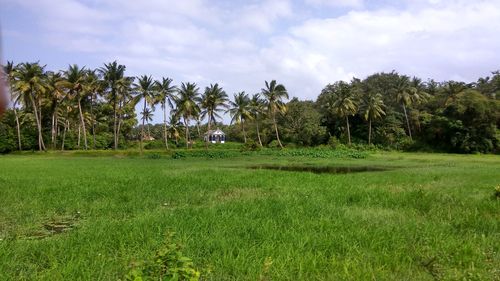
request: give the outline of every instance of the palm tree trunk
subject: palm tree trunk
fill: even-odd
[[[412,140],[412,136],[409,120],[407,114],[406,108],[404,104],[403,103],[403,108],[404,112],[407,125],[409,135],[410,139],[411,140]]]
[[[196,123],[197,131],[198,135],[198,139],[202,138],[201,137],[200,124],[200,120],[198,119]]]
[[[38,102],[38,111],[39,115],[40,129],[40,140],[42,147],[43,150],[47,150],[46,149],[43,138],[43,122],[42,108],[41,103],[41,99],[39,99]]]
[[[61,151],[64,151],[65,141],[65,140],[67,129],[69,126],[69,121],[65,121],[64,123],[64,127],[62,140]]]
[[[80,149],[81,135],[81,124],[79,124],[78,127],[78,135],[77,148]]]
[[[258,120],[256,118],[256,125],[257,135],[260,147],[264,146],[262,144],[262,143],[260,135],[259,124]]]
[[[206,149],[208,149],[208,146],[210,139],[211,122],[210,114],[209,113],[208,118],[207,131],[205,145]]]
[[[56,110],[55,108],[52,114],[51,127],[51,139],[52,149],[56,150],[56,145],[55,141],[56,135],[56,125],[55,127],[56,121]]]
[[[78,99],[78,106],[80,118],[81,126],[83,131],[84,147],[86,151],[88,148],[87,141],[86,130],[85,123],[82,110],[81,103],[81,99]]]
[[[164,116],[164,138],[167,151],[169,149],[168,144],[168,138],[167,121],[166,108],[166,104],[165,102],[163,110]]]
[[[142,156],[143,150],[143,144],[144,134],[145,118],[146,120],[145,115],[147,103],[145,98],[144,100],[143,113],[142,119],[142,123],[140,139],[140,152]]]
[[[16,106],[17,101],[15,101],[13,105],[13,110],[15,118],[16,124],[17,134],[18,142],[18,146],[20,152],[22,149],[21,140],[20,125],[19,118],[17,113]]]
[[[370,146],[371,144],[371,140],[372,126],[372,122],[370,118],[369,123],[369,131],[368,142]]]
[[[95,118],[93,110],[94,95],[92,93],[91,98],[91,104],[90,102],[91,109],[92,127],[92,134],[93,140],[92,149],[95,150],[96,137],[95,132]]]
[[[113,122],[114,120],[113,125],[114,145],[114,149],[117,150],[118,146],[118,142],[117,117],[117,102],[116,91],[113,87],[112,89],[113,105],[113,113],[114,117]]]
[[[117,125],[115,139],[116,144],[116,148],[115,149],[119,148],[118,147],[120,134],[122,121],[122,112],[121,114],[122,108],[122,101],[120,101],[119,104],[119,111],[117,114]]]
[[[246,134],[244,126],[243,119],[239,121],[241,121],[241,126],[244,138],[244,142],[246,145],[247,141]]]
[[[350,129],[348,116],[346,114],[346,122],[348,137],[348,144],[351,145],[351,142]]]
[[[39,119],[38,108],[37,110],[37,105],[33,96],[33,92],[31,89],[31,94],[29,95],[32,105],[36,121],[38,133],[38,141],[39,151],[41,151],[43,150],[42,143],[42,134],[41,123]]]
[[[275,131],[278,143],[281,149],[282,147],[283,149],[283,146],[280,140],[279,135],[277,124],[276,120],[275,111],[273,111],[273,121],[275,129]]]
[[[189,150],[189,130],[188,123],[186,117],[184,117],[185,131],[186,146]]]

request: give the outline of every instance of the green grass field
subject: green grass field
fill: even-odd
[[[133,262],[151,258],[163,243],[166,232],[176,232],[177,242],[183,245],[183,254],[192,259],[196,268],[202,272],[202,280],[500,280],[500,199],[494,199],[495,187],[500,184],[500,157],[491,155],[466,155],[375,153],[364,159],[255,155],[211,159],[200,157],[187,157],[182,159],[120,156],[61,155],[48,153],[42,154],[0,156],[0,280],[122,280]],[[395,168],[390,170],[347,174],[317,174],[311,172],[247,169],[262,164],[324,166],[374,166]]]

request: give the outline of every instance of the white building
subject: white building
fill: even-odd
[[[225,134],[225,133],[218,128],[215,130],[211,130],[206,133],[204,138],[206,142],[207,141],[207,137],[211,143],[224,143],[226,139]]]

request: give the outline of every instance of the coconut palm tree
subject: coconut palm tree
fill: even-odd
[[[176,86],[172,85],[172,78],[162,78],[162,81],[156,81],[155,83],[158,93],[157,97],[163,111],[164,121],[164,137],[166,149],[169,149],[168,144],[168,133],[167,112],[166,110],[167,104],[170,108],[172,111],[174,107],[174,101],[176,97],[175,94],[177,90]]]
[[[137,78],[138,82],[133,84],[136,95],[135,99],[136,103],[143,99],[143,109],[142,114],[143,114],[141,131],[140,142],[140,150],[142,154],[142,143],[145,136],[144,133],[144,128],[146,119],[144,114],[149,113],[147,106],[153,107],[157,99],[154,82],[151,76],[144,75]]]
[[[440,95],[442,96],[443,102],[442,107],[446,107],[450,101],[454,101],[457,97],[460,94],[464,92],[467,88],[466,84],[462,82],[448,81],[441,87]]]
[[[246,132],[244,126],[244,121],[252,119],[252,115],[250,105],[250,99],[248,95],[243,91],[236,94],[234,94],[234,101],[229,101],[229,107],[228,111],[231,117],[232,117],[231,122],[232,123],[240,124],[243,133],[244,139],[244,143],[247,143]]]
[[[372,121],[381,118],[385,113],[384,109],[385,107],[381,93],[372,92],[368,92],[362,97],[361,101],[360,110],[362,115],[365,120],[369,122],[369,126],[368,143],[371,144],[372,126]]]
[[[134,98],[133,94],[133,90],[132,86],[135,78],[133,77],[123,77],[117,81],[116,86],[116,93],[118,101],[117,116],[116,141],[118,145],[121,131],[121,127],[123,123],[125,115],[130,109],[135,107],[138,101],[138,100]]]
[[[258,141],[260,146],[263,147],[260,134],[259,123],[259,119],[264,115],[265,111],[265,100],[261,98],[260,94],[256,92],[252,97],[250,101],[250,111],[252,115],[252,117],[255,121],[256,125],[256,129]]]
[[[45,66],[41,66],[38,62],[34,63],[22,63],[17,67],[18,69],[14,74],[14,91],[22,95],[18,98],[24,102],[25,106],[31,105],[34,114],[38,132],[38,146],[40,151],[45,150],[45,146],[42,133],[43,130],[42,125],[42,119],[41,108],[45,92],[46,92],[46,86],[44,70]]]
[[[144,126],[144,121],[146,121],[148,134],[148,138],[150,138],[151,137],[150,132],[149,121],[150,123],[153,119],[153,117],[154,115],[152,110],[148,108],[145,108],[141,113],[142,116],[141,119],[143,122],[143,128]]]
[[[170,117],[169,122],[170,126],[169,127],[169,131],[170,135],[174,138],[176,146],[177,144],[178,146],[178,141],[180,137],[180,132],[182,129],[182,124],[179,119],[179,116],[175,114],[171,114]]]
[[[86,129],[84,115],[82,107],[82,99],[84,99],[83,85],[86,77],[87,71],[85,67],[81,68],[75,64],[69,66],[68,70],[64,71],[64,82],[62,83],[63,87],[67,89],[69,94],[74,97],[77,103],[80,120],[80,125],[83,132],[84,145],[84,149],[87,150],[88,148]]]
[[[118,95],[117,89],[120,82],[118,82],[124,78],[124,73],[126,68],[124,65],[120,65],[115,61],[104,65],[104,67],[99,68],[98,71],[102,77],[107,89],[108,93],[108,98],[109,102],[113,105],[113,124],[114,146],[115,151],[118,147],[118,135],[119,137],[118,128],[118,123],[119,125],[118,116],[118,104],[120,99]]]
[[[427,94],[423,91],[423,87],[420,79],[414,78],[410,81],[409,76],[401,76],[396,86],[396,98],[397,102],[401,104],[403,109],[407,126],[409,136],[412,141],[412,133],[410,123],[408,116],[407,109],[410,106],[414,103],[419,103],[427,98]]]
[[[289,97],[288,93],[285,87],[281,84],[277,84],[276,80],[272,80],[269,84],[266,80],[265,83],[265,88],[262,89],[262,95],[266,98],[267,109],[272,119],[276,135],[277,141],[281,148],[284,148],[280,140],[279,135],[276,117],[277,114],[280,113],[282,114],[286,112],[286,106],[283,99],[288,99]]]
[[[96,139],[96,129],[95,129],[97,121],[94,112],[94,105],[97,100],[99,95],[104,91],[104,85],[103,81],[99,80],[98,76],[95,70],[87,71],[85,80],[83,86],[84,95],[90,97],[90,115],[92,131],[92,136],[93,140],[92,144],[92,148],[95,149]]]
[[[351,140],[349,120],[349,116],[354,115],[357,111],[357,106],[355,94],[355,91],[352,90],[348,83],[340,81],[333,84],[328,90],[329,91],[328,96],[326,107],[329,111],[341,118],[345,118],[346,122],[346,128],[348,136],[348,144],[351,145]]]
[[[14,65],[12,61],[8,61],[6,65],[4,66],[4,70],[9,87],[10,92],[11,96],[11,101],[13,101],[13,109],[16,125],[18,144],[18,148],[21,152],[22,148],[21,138],[20,125],[19,116],[17,112],[17,103],[18,105],[20,95],[18,95],[14,89],[15,79],[15,72],[17,71],[17,67]]]
[[[47,90],[49,94],[48,100],[50,101],[50,107],[52,115],[51,126],[51,139],[52,149],[56,149],[57,143],[56,145],[58,127],[59,123],[58,120],[58,116],[57,112],[61,103],[67,96],[62,85],[64,80],[60,72],[47,72]]]
[[[188,149],[190,147],[189,126],[189,122],[191,118],[195,118],[200,114],[200,109],[198,103],[200,100],[199,95],[199,89],[195,83],[182,83],[180,88],[178,91],[178,97],[176,101],[176,115],[183,118],[185,130],[186,145]]]
[[[216,83],[215,85],[210,84],[210,87],[206,87],[204,92],[201,97],[201,101],[200,105],[201,109],[201,119],[207,117],[207,134],[212,130],[211,129],[211,125],[216,123],[216,118],[222,118],[218,113],[224,110],[222,109],[227,107],[228,97],[225,91]],[[208,148],[209,139],[207,135],[206,142],[206,148]]]

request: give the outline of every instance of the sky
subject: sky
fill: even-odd
[[[171,77],[177,85],[183,82],[196,82],[202,92],[210,84],[219,83],[229,95],[242,91],[251,94],[259,92],[266,81],[275,80],[285,85],[291,97],[315,100],[325,85],[340,80],[350,81],[353,77],[363,78],[376,72],[395,70],[402,74],[440,81],[449,80],[474,81],[500,68],[500,0],[247,0],[120,0],[0,0],[0,22],[2,37],[3,59],[16,62],[39,61],[52,70],[66,69],[70,63],[94,69],[115,60],[127,66],[126,74],[130,76],[151,75],[156,79]],[[160,122],[159,112],[154,121]]]

